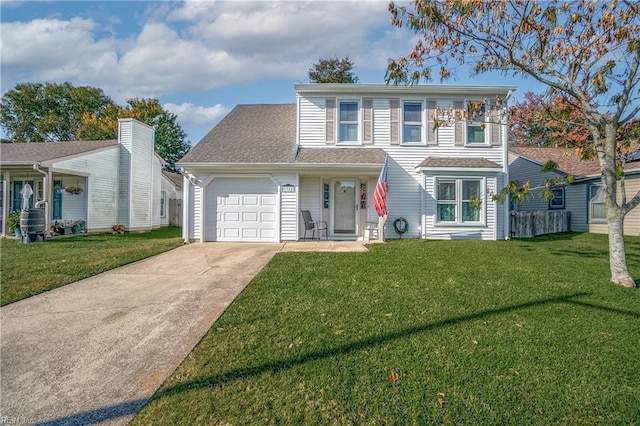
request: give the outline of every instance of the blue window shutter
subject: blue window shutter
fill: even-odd
[[[14,181],[13,188],[13,210],[16,211],[21,210],[22,204],[21,191],[23,186],[21,181]]]
[[[52,219],[57,220],[61,220],[62,218],[61,212],[62,204],[62,194],[59,194],[58,191],[54,190],[53,193]],[[62,180],[53,180],[53,186],[54,188],[58,187],[62,188]]]

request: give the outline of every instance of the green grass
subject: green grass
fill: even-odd
[[[606,235],[569,234],[541,239],[504,242],[405,240],[370,246],[370,253],[279,253],[220,318],[194,350],[134,420],[132,424],[284,424],[433,425],[437,424],[640,425],[640,291],[618,287],[609,283]],[[640,280],[640,238],[627,240],[629,266],[634,277]],[[398,373],[397,381],[388,380],[391,372]]]
[[[44,242],[28,244],[20,244],[16,239],[0,239],[0,304],[5,305],[85,278],[174,248],[182,244],[180,228],[168,227],[144,233],[116,234],[89,234],[49,239]]]

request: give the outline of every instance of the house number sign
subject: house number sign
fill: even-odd
[[[290,192],[295,193],[295,186],[287,184],[282,186],[282,192]]]

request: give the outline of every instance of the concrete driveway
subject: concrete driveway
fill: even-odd
[[[163,382],[191,351],[214,322],[284,244],[195,243],[0,308],[1,322],[1,360],[0,415],[3,423],[14,424],[127,424]]]

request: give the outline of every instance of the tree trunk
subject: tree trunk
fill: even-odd
[[[609,251],[611,278],[611,282],[625,287],[634,288],[635,283],[628,270],[626,259],[626,251],[624,242],[623,231],[624,215],[616,208],[611,208],[607,213],[608,229]]]
[[[616,129],[612,124],[608,123],[605,127],[605,137],[604,146],[597,150],[602,173],[602,182],[604,186],[604,197],[608,229],[609,251],[611,278],[611,282],[622,286],[631,288],[635,287],[635,283],[629,272],[627,267],[623,228],[625,212],[617,201],[617,182],[615,174],[616,170]],[[597,133],[594,128],[593,134],[597,149],[601,141]]]

